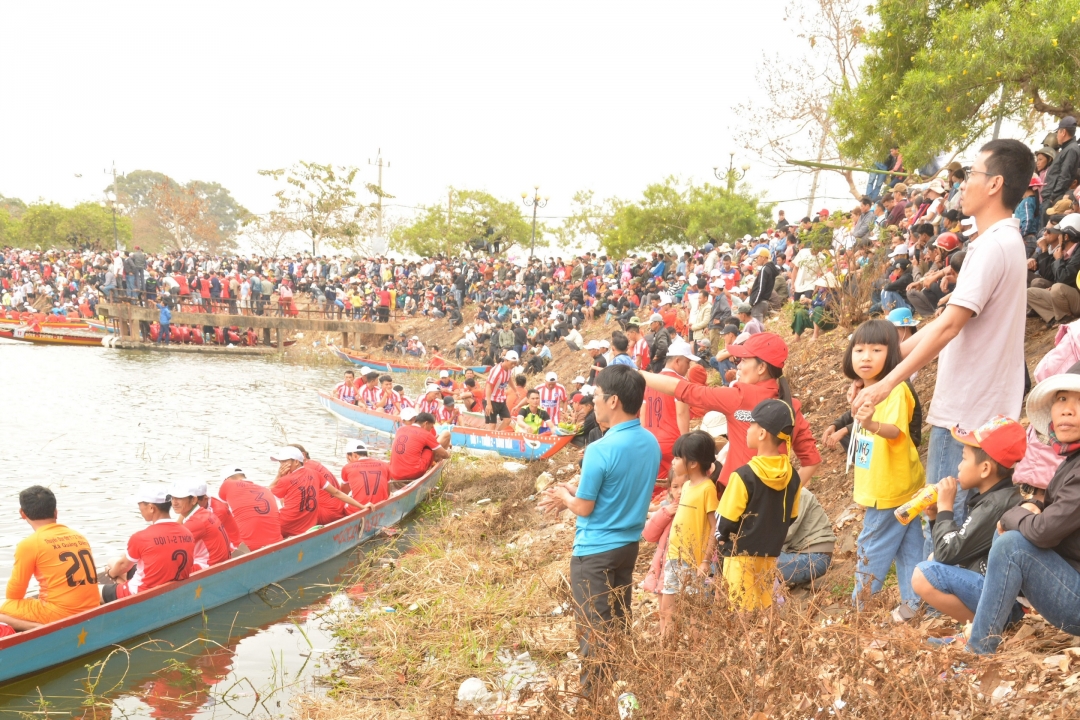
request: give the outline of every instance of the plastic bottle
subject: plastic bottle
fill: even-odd
[[[910,500],[899,507],[894,512],[895,516],[900,523],[904,525],[908,524],[917,517],[928,507],[937,502],[938,492],[936,485],[926,485]]]
[[[633,693],[628,692],[624,692],[617,698],[617,706],[621,720],[629,720],[634,717],[634,712],[640,708],[637,698]]]

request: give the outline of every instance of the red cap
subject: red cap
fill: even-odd
[[[828,217],[830,213],[828,209],[821,209],[818,214],[822,217]]]
[[[727,349],[731,356],[743,358],[750,357],[757,358],[777,367],[783,367],[788,355],[788,348],[780,336],[767,332],[760,332],[752,335],[741,344],[730,345]]]
[[[996,462],[1006,468],[1012,468],[1025,456],[1027,446],[1025,430],[1017,421],[999,414],[973,432],[964,432],[957,426],[952,429],[952,435],[958,441],[971,447],[980,448]]]
[[[935,246],[944,250],[947,252],[952,252],[960,247],[960,241],[954,233],[950,232],[945,232],[938,236],[934,243]]]

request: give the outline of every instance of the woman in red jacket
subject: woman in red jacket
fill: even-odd
[[[709,387],[665,375],[643,372],[648,387],[670,395],[694,408],[721,412],[727,418],[729,445],[727,458],[718,480],[725,488],[731,470],[746,464],[755,453],[746,445],[746,434],[751,421],[751,410],[761,401],[767,399],[781,399],[793,407],[796,419],[791,447],[800,463],[799,474],[803,486],[808,484],[821,460],[816,443],[805,417],[801,414],[799,401],[793,399],[782,369],[788,354],[788,348],[782,339],[774,333],[756,333],[740,345],[730,345],[728,350],[733,358],[739,359],[736,380],[730,387]]]

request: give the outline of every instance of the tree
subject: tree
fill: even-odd
[[[793,47],[786,44],[780,52],[764,59],[757,72],[757,84],[764,89],[767,101],[746,101],[735,108],[740,121],[735,137],[746,149],[754,152],[776,170],[776,175],[791,172],[814,174],[808,201],[808,215],[812,210],[817,184],[817,170],[789,164],[788,159],[813,158],[818,162],[849,167],[852,160],[841,151],[831,100],[858,83],[861,43],[866,33],[862,0],[795,0],[786,10],[784,20],[798,28],[798,37],[806,44]],[[853,198],[862,197],[850,170],[835,170],[844,177]]]
[[[13,243],[25,247],[45,249],[58,248],[93,249],[98,250],[114,247],[112,216],[111,210],[97,203],[82,203],[72,208],[67,208],[55,203],[36,203],[28,206],[20,219],[10,221],[5,232],[0,219],[0,231],[8,233]],[[132,224],[129,218],[117,217],[117,235],[122,244],[129,245],[132,235]]]
[[[273,257],[279,257],[286,252],[296,247],[297,234],[293,228],[292,222],[282,213],[278,211],[273,211],[267,215],[249,224],[246,238],[255,251],[264,256]]]
[[[881,0],[875,7],[879,26],[865,38],[868,52],[862,67],[860,82],[835,96],[833,106],[844,154],[869,162],[882,157],[890,144],[898,144],[910,169],[950,149],[962,151],[984,136],[999,116],[1024,123],[1031,129],[1045,115],[1060,117],[1077,111],[1076,77],[1080,76],[1080,9],[1075,4],[1035,0],[949,0],[931,5],[894,0]]]
[[[686,184],[673,177],[646,187],[639,202],[631,202],[613,199],[598,203],[594,202],[592,191],[584,191],[575,195],[576,202],[566,223],[569,227],[586,229],[595,236],[604,250],[613,257],[621,257],[634,250],[645,250],[693,244],[730,241],[745,234],[758,232],[769,223],[772,205],[762,205],[760,197],[752,193],[746,185],[741,188]]]
[[[193,188],[182,187],[167,178],[154,188],[150,195],[151,208],[161,227],[170,237],[172,250],[187,250],[204,249],[212,251],[219,249],[221,236],[219,228],[208,213],[209,202]]]
[[[358,168],[329,165],[301,161],[286,169],[260,170],[258,174],[286,182],[286,186],[275,193],[281,215],[290,222],[292,230],[305,234],[311,241],[313,254],[318,254],[320,245],[327,243],[339,247],[353,247],[362,236],[361,222],[366,215],[371,213],[373,206],[359,203],[354,185],[358,172]],[[373,184],[366,184],[365,188],[375,196],[390,197]]]
[[[502,252],[515,245],[527,246],[531,240],[531,218],[527,220],[522,214],[522,207],[519,203],[502,201],[483,191],[475,190],[458,190],[449,188],[447,205],[431,205],[423,207],[420,216],[410,224],[403,224],[392,233],[392,248],[428,257],[441,253],[451,255],[467,250],[479,250],[490,244],[500,243]],[[537,225],[537,244],[542,246],[544,229],[541,222]]]

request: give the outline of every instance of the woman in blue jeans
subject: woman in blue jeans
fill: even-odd
[[[998,532],[988,556],[986,575],[967,646],[973,653],[986,654],[995,653],[1016,598],[1020,593],[1052,625],[1072,635],[1080,635],[1080,368],[1079,364],[1066,373],[1050,377],[1033,388],[1027,399],[1027,413],[1033,427],[1041,434],[1050,438],[1055,448],[1065,459],[1054,475],[1042,501],[1027,502],[1006,512],[998,523]]]

